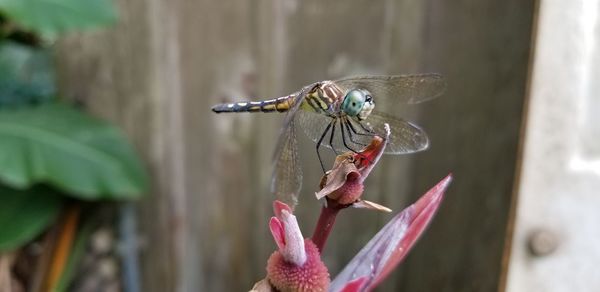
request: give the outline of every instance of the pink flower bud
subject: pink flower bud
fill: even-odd
[[[296,218],[292,213],[291,208],[285,204],[279,201],[274,201],[274,211],[277,217],[272,217],[269,223],[270,229],[278,248],[270,257],[267,264],[267,278],[270,284],[280,291],[327,291],[330,280],[328,271],[321,259],[319,251],[313,242],[309,239],[304,239],[299,228]]]
[[[318,199],[326,197],[331,201],[342,206],[353,204],[359,200],[364,190],[364,181],[380,158],[384,151],[389,137],[389,128],[386,127],[386,138],[375,136],[369,145],[357,153],[349,152],[337,156],[333,168],[325,174],[321,181],[321,190],[315,194]]]

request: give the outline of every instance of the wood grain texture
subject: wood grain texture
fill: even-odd
[[[432,138],[432,146],[427,155],[416,157],[413,172],[413,194],[419,194],[430,184],[452,171],[455,178],[431,227],[402,267],[400,272],[405,279],[398,288],[403,291],[497,291],[501,272],[502,251],[505,244],[504,238],[509,212],[526,81],[534,1],[516,1],[462,1],[450,3],[445,1],[430,1],[424,58],[427,68],[439,68],[447,77],[449,86],[446,96],[432,104],[423,116],[423,124]]]
[[[457,178],[438,217],[401,272],[393,273],[382,291],[492,291],[498,279],[524,89],[531,10],[530,3],[516,0],[505,2],[464,0],[451,5],[442,1],[392,0],[379,1],[255,0],[212,1],[118,0],[121,20],[117,26],[102,32],[72,36],[62,41],[58,48],[61,87],[64,97],[79,100],[91,111],[121,125],[144,156],[153,177],[153,193],[140,203],[141,232],[147,243],[142,253],[144,291],[245,291],[264,276],[266,260],[275,247],[267,228],[273,198],[268,192],[272,154],[282,116],[277,114],[216,115],[210,112],[211,104],[253,97],[274,97],[292,92],[308,82],[362,73],[385,73],[438,72],[447,75],[450,86],[446,97],[420,105],[393,111],[424,126],[433,141],[431,151],[409,156],[386,157],[367,181],[365,198],[398,211],[452,170]],[[333,276],[392,215],[350,209],[341,214],[323,254]],[[317,220],[319,205],[313,196],[322,173],[311,142],[301,136],[300,143],[305,175],[304,187],[297,213],[303,233],[308,236]]]

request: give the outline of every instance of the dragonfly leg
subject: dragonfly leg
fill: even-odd
[[[348,118],[346,117],[344,117],[344,121],[343,122],[349,135],[349,138],[352,143],[353,143],[364,147],[368,145],[354,140],[353,132],[355,134],[358,134],[354,128],[350,123]]]
[[[329,141],[329,145],[332,150],[336,156],[338,155],[337,151],[336,151],[334,146],[333,145],[333,140],[335,135],[335,131],[338,120],[337,118],[334,118],[331,123],[333,126],[330,137]]]
[[[329,131],[332,125],[333,124],[334,124],[334,128],[332,132],[335,130],[335,126],[334,121],[330,122],[319,139],[316,145],[316,149],[318,158],[323,171],[324,172],[325,172],[325,168],[321,157],[319,149],[321,145],[324,138]]]
[[[358,132],[352,123],[352,119],[347,119],[348,123],[349,126],[353,133],[357,135],[363,136],[367,136],[372,137],[378,135],[372,131],[365,129],[366,127],[359,122],[358,122],[361,127],[366,130],[366,133],[362,133]]]
[[[345,132],[346,132],[344,127],[342,126],[340,126],[342,134],[342,140],[345,147],[351,151],[355,153],[357,153],[359,152],[355,150],[348,146],[348,145],[346,141],[346,136]],[[341,121],[340,122],[341,124]],[[349,134],[350,136],[350,133]]]
[[[348,133],[350,134],[350,140],[354,143],[361,145],[364,147],[365,147],[368,145],[360,143],[362,144],[360,144],[352,140],[352,131],[354,134],[373,137],[376,134],[370,134],[358,133],[351,123],[350,119],[346,118],[346,125],[348,129]],[[368,158],[362,155],[360,156],[364,159],[366,159],[370,162],[368,163],[372,163],[372,161]]]

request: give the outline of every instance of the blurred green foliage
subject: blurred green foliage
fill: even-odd
[[[23,243],[29,241],[33,237],[40,233],[58,214],[63,203],[63,197],[55,191],[40,186],[23,191],[20,191],[5,187],[0,186],[0,227],[0,251],[5,250],[11,250],[17,248]]]
[[[133,150],[119,130],[108,124],[66,105],[53,103],[47,103],[42,105],[0,110],[0,160],[3,164],[0,168],[0,180],[7,185],[19,189],[28,188],[37,183],[46,183],[53,186],[69,195],[79,199],[125,199],[138,197],[146,184],[143,169]]]
[[[15,249],[32,239],[53,222],[67,197],[83,200],[124,199],[138,198],[145,190],[147,183],[146,174],[138,157],[121,132],[115,127],[69,105],[57,102],[53,58],[53,51],[47,43],[63,32],[107,25],[115,21],[116,13],[109,0],[0,0],[0,251]]]
[[[51,101],[56,94],[54,70],[51,51],[32,47],[8,41],[0,44],[0,108],[4,108],[16,105]]]
[[[43,36],[52,38],[63,32],[97,27],[107,25],[113,23],[116,19],[116,13],[110,0],[0,0],[0,11],[9,19],[21,28],[25,30],[33,31]]]

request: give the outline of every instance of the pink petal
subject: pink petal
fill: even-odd
[[[407,254],[430,222],[438,208],[444,193],[452,179],[450,174],[414,203],[393,218],[375,235],[334,280],[331,284],[330,291],[340,291],[350,282],[360,277],[367,277],[366,283],[359,291],[368,291],[374,289],[402,260]]]
[[[301,232],[295,216],[286,210],[281,210],[281,222],[284,228],[285,244],[284,248],[280,250],[285,259],[289,262],[299,266],[303,265],[307,258],[305,248],[305,241],[303,236]]]
[[[364,276],[359,278],[358,278],[347,283],[346,286],[341,289],[340,292],[356,292],[361,291],[360,289],[362,288],[368,279],[368,277]]]
[[[385,124],[386,136],[384,137],[375,136],[369,145],[358,153],[353,156],[358,163],[357,167],[361,175],[361,182],[363,182],[377,163],[383,154],[386,146],[389,139],[390,133],[389,125]]]
[[[285,229],[282,222],[277,218],[272,216],[269,223],[269,227],[275,241],[277,245],[280,250],[284,248],[285,246]]]
[[[281,212],[282,210],[286,210],[291,214],[293,213],[292,209],[286,204],[278,200],[275,200],[273,203],[273,207],[275,216],[280,219],[282,218],[281,216]]]

